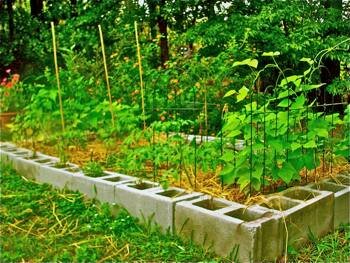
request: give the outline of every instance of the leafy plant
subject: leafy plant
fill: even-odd
[[[325,150],[330,140],[329,135],[330,131],[336,127],[334,125],[343,123],[337,114],[329,115],[324,112],[318,112],[313,109],[314,102],[308,103],[306,93],[323,85],[312,85],[307,82],[308,76],[314,72],[314,61],[307,59],[302,59],[310,64],[310,69],[306,70],[303,75],[296,75],[286,76],[274,59],[280,52],[269,52],[262,55],[272,57],[274,64],[269,64],[256,73],[256,80],[266,68],[277,68],[280,72],[282,78],[274,88],[272,96],[255,93],[252,86],[251,90],[243,86],[239,91],[229,91],[226,96],[236,96],[236,103],[244,101],[245,103],[240,111],[227,113],[225,117],[225,124],[223,128],[223,133],[227,141],[234,146],[237,138],[245,139],[246,147],[239,152],[234,149],[226,148],[221,159],[225,164],[221,174],[223,181],[228,184],[238,183],[241,189],[247,192],[253,189],[257,191],[262,187],[280,180],[287,184],[300,179],[300,171],[305,168],[309,170],[315,169],[320,163],[317,153],[319,148]],[[233,66],[247,65],[253,68],[258,68],[258,60],[245,60],[240,62],[235,62]]]
[[[104,171],[103,168],[100,163],[93,161],[91,161],[87,163],[82,167],[82,170],[86,176],[93,177],[100,177],[104,175]]]

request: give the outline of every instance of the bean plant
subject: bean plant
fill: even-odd
[[[250,88],[244,86],[237,91],[232,90],[227,93],[226,97],[234,96],[236,103],[244,103],[240,111],[228,112],[224,115],[225,123],[222,130],[226,144],[235,145],[236,139],[243,139],[246,143],[244,150],[238,151],[233,147],[226,146],[221,157],[224,164],[221,177],[225,183],[230,184],[237,183],[243,191],[247,192],[253,190],[259,191],[263,187],[279,181],[289,184],[293,181],[301,181],[300,173],[303,169],[312,170],[320,165],[319,153],[327,151],[331,145],[335,147],[335,143],[331,137],[331,133],[337,125],[341,125],[345,122],[339,118],[339,114],[333,113],[328,114],[325,110],[320,109],[313,101],[308,101],[308,92],[322,86],[324,84],[312,84],[308,81],[315,70],[316,61],[309,59],[301,59],[309,64],[309,68],[301,75],[286,76],[284,71],[280,69],[275,59],[279,52],[272,52],[262,54],[272,59],[274,63],[266,65],[261,71],[256,71],[259,61],[255,59],[249,59],[239,62],[235,62],[233,66],[249,66],[255,73],[255,78],[252,82]],[[254,90],[256,82],[260,74],[270,68],[277,69],[280,73],[280,79],[273,88],[261,94]],[[349,145],[343,149],[348,149]]]

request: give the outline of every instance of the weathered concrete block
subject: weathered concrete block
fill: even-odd
[[[115,187],[116,185],[128,182],[135,180],[133,177],[121,174],[108,172],[105,171],[105,176],[96,178],[87,176],[82,173],[77,173],[72,179],[71,183],[69,187],[71,190],[78,191],[84,194],[90,198],[94,198],[102,202],[115,203]]]
[[[54,187],[60,189],[64,189],[64,188],[68,189],[74,174],[66,169],[67,168],[56,168],[52,162],[41,164],[40,163],[40,167],[38,175],[36,177],[36,181],[40,183],[45,183],[50,184]],[[76,166],[71,165],[71,168]]]
[[[337,184],[329,180],[325,180],[318,183],[311,184],[307,186],[313,189],[317,189],[317,190],[333,192],[334,194],[334,229],[338,228],[342,224],[346,224],[350,223],[350,186],[345,185],[341,184]]]
[[[238,260],[242,262],[257,262],[263,259],[272,260],[278,257],[282,252],[282,240],[278,234],[281,230],[279,216],[273,212],[265,210],[255,206],[248,208],[240,204],[232,202],[222,199],[212,198],[208,196],[202,196],[196,199],[177,203],[175,207],[175,230],[177,234],[193,240],[194,242],[212,250],[219,255],[224,256],[233,256],[232,260]]]
[[[293,187],[286,190],[268,197],[264,203],[260,203],[259,205],[279,212],[281,216],[281,222],[288,231],[284,236],[288,235],[288,245],[299,246],[306,242],[311,233],[317,237],[321,237],[333,230],[334,226],[334,216],[333,212],[334,202],[334,194],[330,192],[320,191],[315,190],[305,187]]]
[[[163,232],[168,230],[172,232],[174,227],[174,214],[175,204],[183,200],[192,199],[202,194],[198,193],[189,193],[182,189],[173,187],[166,190],[164,190],[156,184],[151,182],[142,182],[140,185],[136,182],[119,185],[116,186],[115,199],[115,203],[125,208],[130,214],[143,220],[144,221],[157,224]]]
[[[337,184],[343,185],[350,186],[350,178],[347,174],[343,173],[345,174],[340,174],[336,176],[333,178],[332,178],[325,180],[325,181]]]
[[[4,163],[11,164],[14,169],[20,174],[25,177],[32,180],[36,180],[39,173],[40,168],[40,164],[48,160],[46,157],[39,153],[34,157],[32,157],[32,152],[28,150],[11,146],[9,147],[1,147],[0,151],[1,157],[1,162]]]

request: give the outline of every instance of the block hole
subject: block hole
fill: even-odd
[[[5,151],[12,152],[16,152],[17,150],[17,148],[12,147],[8,147],[4,149]]]
[[[118,176],[114,176],[116,177],[104,178],[103,179],[103,180],[111,182],[117,182],[121,181],[121,178]]]
[[[239,208],[241,209],[234,210],[224,214],[226,215],[235,218],[237,218],[243,221],[247,222],[254,221],[256,220],[270,215],[271,217],[272,213],[259,213],[255,211],[249,210],[245,208]]]
[[[36,160],[35,162],[43,164],[46,163],[48,163],[52,160],[50,159],[43,159],[39,160]]]
[[[65,163],[56,162],[56,164],[55,162],[52,166],[51,164],[51,167],[59,169],[68,168],[73,168],[73,166],[69,164]]]
[[[142,183],[137,183],[129,185],[127,186],[140,190],[145,190],[156,186],[150,183],[140,182]]]
[[[223,202],[217,200],[209,199],[205,199],[207,200],[198,201],[200,202],[193,203],[193,205],[204,208],[208,210],[214,211],[220,209],[221,209],[229,206]]]
[[[319,190],[334,192],[334,193],[342,190],[346,188],[346,186],[343,186],[338,184],[323,182],[319,183],[312,186],[311,187],[311,188]]]
[[[81,171],[78,167],[73,167],[65,169],[67,171],[73,173],[77,173]]]
[[[335,183],[339,185],[340,184],[350,186],[350,178],[345,176],[338,176],[332,179],[328,181],[334,183]]]
[[[186,195],[187,193],[184,191],[174,189],[170,189],[172,190],[169,190],[157,193],[159,195],[160,195],[171,198],[175,198]]]
[[[20,152],[15,152],[15,156],[16,155],[22,156],[27,154],[30,152],[22,151],[18,151]]]
[[[283,196],[288,197],[292,199],[300,200],[305,201],[309,200],[319,195],[319,193],[315,193],[315,192],[304,189],[301,189],[297,188],[295,189],[291,189],[287,191],[281,193]]]
[[[284,211],[289,209],[299,204],[298,202],[281,197],[270,197],[267,202],[263,203],[260,204],[260,206],[280,211]]]

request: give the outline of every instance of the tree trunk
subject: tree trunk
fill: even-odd
[[[149,11],[150,18],[149,22],[151,37],[153,39],[155,39],[157,35],[157,28],[156,30],[157,22],[157,13],[156,15],[157,7],[157,3],[153,0],[148,0],[146,1]]]
[[[77,0],[70,0],[71,10],[71,17],[77,17]]]
[[[161,64],[162,68],[165,68],[165,64],[169,59],[169,52],[168,39],[167,26],[167,22],[163,15],[162,16],[162,11],[165,5],[165,0],[161,0],[160,3],[160,13],[158,16],[158,24],[160,35],[161,35],[160,40],[160,52]]]
[[[32,16],[41,20],[42,19],[43,7],[43,0],[30,0],[31,14]]]
[[[319,93],[317,97],[318,104],[326,104],[339,103],[342,101],[340,95],[333,95],[329,93],[326,89],[327,86],[332,83],[332,81],[339,78],[340,76],[340,62],[337,60],[333,60],[329,58],[325,58],[323,62],[323,66],[321,69],[320,75],[321,81],[322,83],[326,83],[326,85],[321,88]],[[338,112],[342,112],[343,106],[341,105],[338,105],[334,106],[330,106],[326,107],[326,111],[329,112],[333,110]]]
[[[320,71],[320,76],[321,82],[327,84],[320,89],[318,95],[317,93],[317,98],[318,104],[327,104],[338,103],[342,102],[340,95],[332,95],[326,90],[328,85],[332,83],[334,80],[339,79],[340,75],[340,60],[334,60],[330,58],[325,58],[323,61],[323,65]],[[324,0],[324,8],[333,8],[337,10],[336,19],[342,19],[342,0]],[[342,105],[335,105],[337,106],[326,107],[326,111],[331,111],[333,110],[341,113],[343,109]],[[326,34],[337,34],[337,32],[329,32]]]
[[[14,26],[13,9],[13,0],[7,0],[7,9],[8,15],[9,21],[8,19],[9,29],[9,42],[12,42],[14,38]]]

